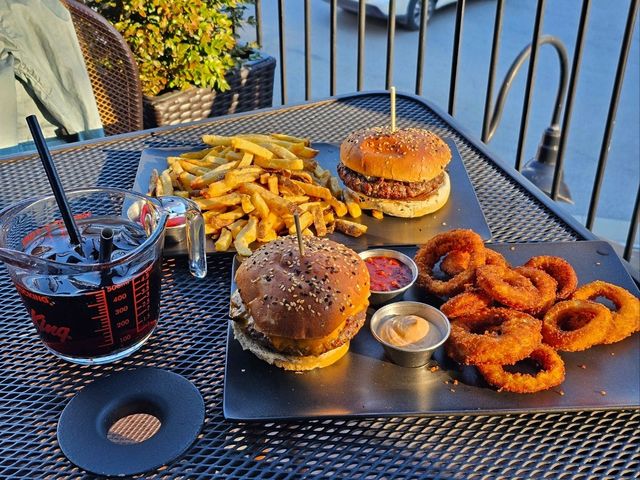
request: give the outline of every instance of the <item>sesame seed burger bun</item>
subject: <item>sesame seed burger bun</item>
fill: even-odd
[[[266,361],[287,369],[302,370],[328,365],[336,361],[347,352],[349,342],[364,324],[370,289],[368,271],[364,262],[356,253],[345,246],[324,238],[303,236],[305,254],[301,259],[296,236],[286,236],[264,245],[243,262],[237,270],[235,279],[237,288],[232,297],[231,315],[234,334],[243,347]]]
[[[451,161],[451,152],[448,145],[437,135],[430,131],[415,128],[399,129],[394,132],[387,128],[376,127],[357,131],[352,133],[342,142],[340,150],[340,159],[343,164],[354,171],[368,177],[377,177],[406,182],[418,182],[432,179],[443,173],[445,166]]]

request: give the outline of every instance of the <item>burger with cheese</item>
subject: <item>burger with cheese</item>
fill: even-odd
[[[288,370],[308,370],[330,365],[347,353],[351,340],[364,324],[370,289],[369,275],[365,263],[356,253],[343,245],[324,238],[303,236],[304,256],[300,255],[296,236],[286,236],[271,242],[257,250],[239,266],[235,278],[237,288],[231,299],[231,322],[234,335],[244,349],[250,351],[262,360]]]
[[[445,168],[451,159],[451,152],[448,146],[438,135],[426,130],[412,128],[392,130],[388,128],[370,128],[352,133],[341,145],[338,173],[347,188],[347,194],[357,199],[363,209],[379,210],[391,216],[404,217],[419,217],[436,211],[444,206],[450,195],[450,180]]]

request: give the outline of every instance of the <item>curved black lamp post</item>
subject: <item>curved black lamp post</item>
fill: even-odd
[[[539,45],[550,44],[556,49],[560,63],[560,77],[551,125],[544,132],[535,157],[525,164],[521,173],[549,196],[551,195],[561,135],[560,122],[560,117],[567,89],[568,65],[568,58],[566,49],[561,41],[557,37],[547,35],[540,37]],[[531,44],[528,44],[520,53],[511,66],[504,79],[500,88],[489,124],[486,142],[488,143],[495,133],[502,116],[506,98],[514,80],[522,66],[531,54]],[[563,173],[560,171],[560,185],[558,195],[558,199],[569,203],[573,203],[569,189],[563,179]]]

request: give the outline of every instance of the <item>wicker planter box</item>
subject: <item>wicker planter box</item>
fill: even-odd
[[[231,88],[223,93],[209,88],[192,88],[182,91],[170,92],[154,97],[143,97],[144,128],[148,128],[189,122],[211,117],[253,110],[272,106],[274,73],[276,63],[275,58],[261,54],[260,58],[246,62],[241,66],[227,73],[227,80]]]

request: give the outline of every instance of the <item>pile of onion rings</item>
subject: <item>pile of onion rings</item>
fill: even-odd
[[[453,230],[433,237],[417,251],[415,260],[419,270],[419,283],[427,292],[445,299],[440,309],[451,321],[451,333],[446,345],[446,353],[459,364],[475,365],[487,382],[501,391],[531,393],[554,387],[562,383],[565,375],[564,362],[556,351],[581,351],[596,345],[618,342],[640,330],[640,301],[627,290],[603,281],[597,281],[578,287],[578,279],[574,269],[565,259],[553,256],[534,256],[521,267],[513,267],[498,253],[484,246],[481,238],[472,230]],[[517,366],[522,362],[537,365],[533,372],[519,372]],[[602,296],[616,308],[611,309],[595,300]]]

